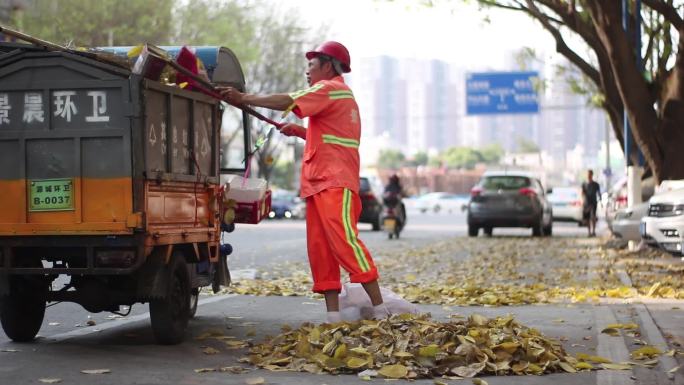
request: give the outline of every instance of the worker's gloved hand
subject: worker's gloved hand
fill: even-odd
[[[244,104],[243,99],[244,94],[240,92],[236,89],[232,87],[217,87],[222,97],[226,98],[230,103],[238,105]]]
[[[301,138],[305,138],[305,131],[302,127],[295,124],[287,123],[289,124],[285,124],[281,129],[280,127],[280,131],[283,135],[290,136],[296,136]]]

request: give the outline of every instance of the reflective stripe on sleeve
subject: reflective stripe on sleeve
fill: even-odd
[[[354,99],[353,93],[349,90],[337,90],[333,91],[330,91],[328,94],[331,100],[342,99]]]
[[[313,93],[319,90],[324,87],[324,84],[320,83],[306,89],[301,90],[293,92],[289,94],[290,97],[295,100],[298,98],[308,94]]]
[[[359,141],[354,139],[344,138],[335,136],[333,135],[325,134],[322,135],[323,143],[341,145],[346,147],[355,148],[359,148]]]

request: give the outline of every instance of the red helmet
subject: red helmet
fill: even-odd
[[[315,57],[320,54],[323,54],[331,57],[337,60],[341,63],[343,72],[346,73],[351,72],[350,63],[350,56],[349,52],[345,46],[338,42],[334,41],[326,41],[317,47],[315,50],[307,52],[305,56],[309,61]]]

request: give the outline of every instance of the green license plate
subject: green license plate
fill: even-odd
[[[73,196],[73,179],[50,179],[48,180],[31,180],[29,186],[29,211],[65,211],[74,209]]]

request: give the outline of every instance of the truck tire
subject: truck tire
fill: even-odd
[[[485,227],[484,229],[484,233],[487,237],[491,237],[493,233],[493,228],[491,227]]]
[[[468,225],[468,235],[471,237],[476,237],[478,236],[479,228],[475,226],[471,225]]]
[[[0,298],[0,320],[5,334],[11,339],[16,342],[29,342],[33,340],[40,329],[44,318],[46,302],[46,292],[47,286],[39,283],[34,283],[20,277],[12,279],[10,290],[10,295]]]
[[[181,254],[174,253],[167,267],[169,271],[169,279],[165,298],[150,300],[150,316],[153,333],[157,342],[164,345],[171,345],[181,343],[184,339],[185,333],[190,315],[190,300],[191,294],[190,281],[187,266]]]

